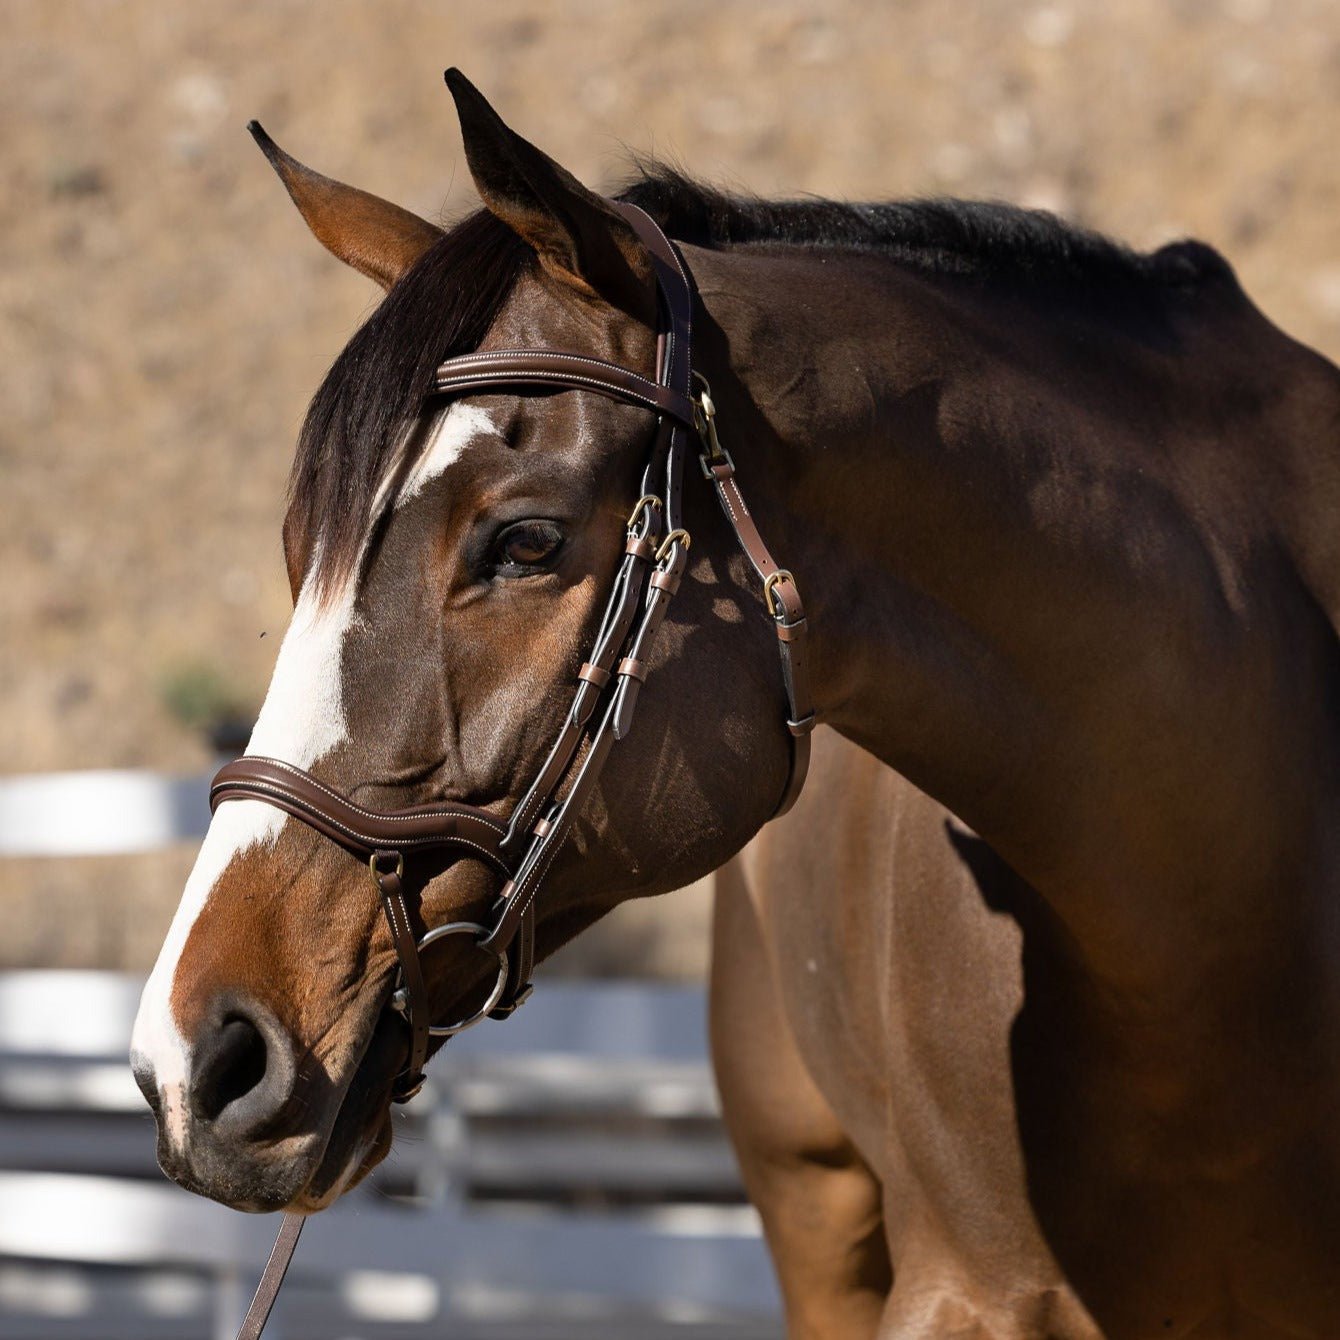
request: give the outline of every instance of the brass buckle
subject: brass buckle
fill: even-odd
[[[697,398],[693,401],[695,412],[695,424],[704,448],[699,457],[700,468],[705,478],[713,480],[712,467],[725,463],[734,472],[734,463],[730,454],[720,443],[716,428],[716,412],[709,385],[705,377],[695,370],[692,375],[701,388]]]
[[[369,866],[374,884],[380,891],[379,875],[392,872],[382,870],[378,864],[378,857],[389,853],[382,851],[376,851],[369,857]],[[403,852],[396,852],[396,866],[394,872],[397,878],[403,877],[404,869],[404,857]]]
[[[769,613],[775,620],[785,613],[785,609],[780,603],[774,593],[774,588],[782,582],[789,582],[798,589],[798,585],[792,573],[786,569],[778,569],[764,578],[763,591]]]
[[[715,447],[715,454],[710,455],[705,452],[699,455],[700,469],[705,479],[715,483],[714,467],[723,464],[728,465],[733,474],[735,469],[733,459],[729,453],[716,442]]]
[[[662,542],[655,555],[655,560],[658,564],[664,561],[672,546],[677,541],[682,542],[686,552],[691,548],[691,537],[687,529],[677,528],[670,531]]]
[[[627,530],[630,536],[636,534],[636,529],[644,514],[650,507],[659,511],[662,507],[662,501],[658,496],[650,494],[644,494],[638,500],[629,516],[626,525]]]

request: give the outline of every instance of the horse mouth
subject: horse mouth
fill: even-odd
[[[404,1049],[403,1023],[389,1011],[382,1011],[375,1022],[366,1048],[346,1088],[319,1161],[300,1191],[285,1208],[293,1212],[312,1213],[325,1208],[358,1184],[386,1157],[392,1145],[392,1096]]]
[[[303,1192],[286,1207],[289,1211],[307,1214],[314,1213],[327,1208],[343,1195],[358,1185],[388,1154],[393,1141],[389,1108],[379,1123],[375,1123],[349,1146],[352,1151],[340,1156],[330,1144],[325,1155]]]
[[[308,1214],[325,1208],[364,1179],[387,1155],[392,1145],[392,1111],[397,1079],[402,1071],[405,1055],[405,1024],[398,1014],[384,1008],[375,1022],[364,1053],[349,1081],[318,1165],[299,1194],[284,1208]],[[462,995],[455,1012],[470,1015],[482,1008],[490,994],[491,979],[487,974],[474,982]]]

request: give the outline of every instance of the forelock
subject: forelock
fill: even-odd
[[[317,592],[337,589],[352,575],[388,478],[411,479],[420,453],[428,450],[438,434],[420,429],[440,361],[478,348],[519,277],[535,260],[532,250],[494,216],[482,210],[471,214],[442,236],[391,291],[338,356],[311,402],[300,436],[290,480],[285,543],[308,560],[306,578]]]

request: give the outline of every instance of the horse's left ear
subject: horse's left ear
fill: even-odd
[[[290,156],[275,143],[256,120],[247,127],[287,189],[315,237],[339,259],[389,290],[442,234],[441,230],[398,205],[321,175]]]
[[[650,257],[630,225],[609,203],[580,183],[573,175],[506,125],[480,92],[455,67],[444,74],[459,115],[467,163],[485,206],[534,248],[545,271],[588,296],[598,297],[651,324],[655,313],[655,279]]]

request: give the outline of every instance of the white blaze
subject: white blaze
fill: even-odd
[[[434,434],[405,480],[397,497],[398,507],[420,492],[458,459],[465,446],[475,437],[496,432],[494,425],[487,413],[479,407],[460,402],[453,402],[436,427]]]
[[[308,770],[348,737],[342,694],[342,653],[346,635],[355,622],[356,585],[353,580],[323,603],[316,598],[309,579],[301,592],[279,652],[267,695],[246,752],[282,760]],[[273,845],[289,816],[262,801],[244,800],[222,804],[212,821],[140,1003],[132,1036],[132,1055],[152,1066],[163,1100],[163,1116],[172,1141],[180,1145],[185,1133],[185,1087],[190,1073],[190,1051],[172,1016],[170,998],[178,963],[189,933],[217,882],[234,858],[260,844]],[[397,498],[398,506],[447,469],[475,435],[493,430],[490,419],[480,408],[455,402],[443,416]]]

